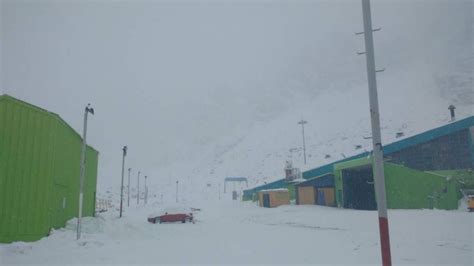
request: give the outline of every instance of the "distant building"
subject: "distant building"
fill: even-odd
[[[261,207],[265,207],[270,208],[277,207],[282,205],[286,205],[290,204],[290,200],[289,193],[288,189],[273,189],[275,190],[269,189],[271,190],[263,190],[258,193],[259,206]]]
[[[455,176],[474,177],[474,115],[425,132],[383,146],[386,169],[387,201],[389,208],[432,208],[451,209],[456,208],[455,203],[460,195],[459,190],[460,182],[454,182]],[[299,194],[303,194],[302,202],[311,202],[311,197],[314,197],[314,202],[318,205],[318,182],[321,189],[322,178],[326,179],[332,175],[335,193],[335,204],[340,207],[362,209],[373,209],[374,201],[366,199],[362,205],[358,205],[356,191],[365,189],[369,194],[373,189],[373,184],[370,180],[372,170],[370,152],[364,152],[353,156],[303,172],[303,178],[307,180],[296,185],[296,201],[300,203]],[[295,185],[281,179],[261,186],[244,191],[244,200],[252,200],[254,194],[261,190],[283,188],[294,189]],[[400,188],[415,194],[417,196],[400,195],[390,194]],[[360,186],[364,183],[356,181],[360,178],[365,180],[366,186]],[[432,191],[426,191],[426,186]],[[323,193],[330,193],[327,189]]]

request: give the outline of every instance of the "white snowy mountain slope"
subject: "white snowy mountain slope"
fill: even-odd
[[[249,178],[249,188],[283,178],[283,168],[286,160],[292,160],[295,166],[304,171],[371,149],[371,141],[363,138],[371,135],[367,83],[364,56],[358,56],[354,53],[363,49],[363,40],[350,41],[359,37],[350,32],[331,32],[340,36],[347,36],[348,44],[334,43],[334,50],[319,51],[323,53],[345,53],[347,60],[338,60],[339,67],[332,62],[325,68],[320,56],[311,49],[303,51],[302,59],[289,62],[288,71],[283,71],[275,88],[255,88],[255,95],[259,100],[255,102],[243,97],[234,99],[230,93],[227,100],[231,105],[239,104],[244,110],[247,103],[255,119],[249,122],[250,127],[234,127],[221,137],[205,143],[192,155],[183,155],[182,159],[148,170],[150,194],[173,198],[177,179],[181,196],[191,199],[195,195],[201,197],[216,196],[225,176],[244,176]],[[449,112],[447,108],[450,104],[455,104],[457,120],[474,115],[474,91],[473,78],[474,68],[473,37],[474,20],[466,8],[472,7],[472,2],[459,2],[455,5],[447,5],[442,1],[427,8],[422,4],[374,5],[374,24],[384,26],[383,30],[375,34],[376,64],[387,71],[378,74],[378,93],[380,105],[383,145],[396,141],[395,134],[400,131],[407,137],[449,123]],[[303,157],[301,128],[297,123],[301,118],[309,122],[305,125],[307,164],[303,165]],[[118,185],[104,182],[99,176],[99,191],[118,191]],[[455,11],[459,16],[447,18],[440,14]],[[132,189],[136,186],[136,172],[132,171]],[[362,25],[353,25],[348,29],[356,31]],[[418,19],[420,12],[425,12],[423,21]],[[260,100],[265,94],[269,94],[268,101]],[[255,108],[256,102],[261,102],[260,107]],[[362,145],[360,149],[355,149],[355,145]],[[229,113],[227,119],[233,119]]]

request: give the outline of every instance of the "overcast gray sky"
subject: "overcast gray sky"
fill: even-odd
[[[200,148],[211,145],[233,130],[244,130],[254,123],[265,123],[300,101],[316,97],[321,90],[344,90],[347,84],[365,82],[365,72],[354,52],[363,50],[363,41],[354,35],[362,26],[360,1],[78,1],[3,1],[1,7],[1,59],[3,92],[48,109],[59,114],[80,133],[82,129],[82,116],[84,105],[91,102],[97,113],[90,121],[89,142],[101,152],[101,175],[116,174],[111,169],[120,167],[121,145],[129,144],[129,164],[150,168],[180,160],[191,160],[199,155]],[[458,43],[472,42],[472,1],[427,1],[373,1],[374,25],[384,27],[376,37],[376,49],[384,48],[377,56],[378,63],[396,70],[415,64],[430,66],[445,62],[453,50],[466,48]]]

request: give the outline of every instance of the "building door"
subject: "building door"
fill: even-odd
[[[368,167],[363,167],[344,170],[342,171],[343,183],[343,199],[344,205],[342,207],[347,208],[365,210],[376,210],[377,208],[375,197],[375,192],[373,180],[372,166],[366,166]]]
[[[308,204],[306,205],[311,205],[315,204],[315,190],[313,186],[307,186],[303,187],[298,187],[298,192],[299,200],[298,204],[303,205]]]
[[[318,197],[317,202],[318,205],[326,205],[325,196],[325,191],[322,189],[318,189],[318,194],[317,192]]]
[[[263,207],[265,207],[269,208],[270,206],[270,195],[266,193],[267,194],[263,194]]]
[[[54,199],[53,220],[52,218],[53,223],[53,227],[56,228],[62,227],[64,226],[67,219],[67,215],[66,210],[68,205],[67,198],[67,187],[66,187],[62,185],[56,184],[52,187],[54,187]]]

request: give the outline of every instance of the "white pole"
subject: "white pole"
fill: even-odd
[[[139,203],[139,185],[140,171],[138,171],[137,182],[137,206]]]
[[[179,181],[176,181],[176,203],[178,203],[178,185]]]
[[[130,202],[130,180],[131,168],[128,168],[128,184],[127,191],[128,189],[127,196],[128,196],[127,203],[128,208],[130,205],[129,206]]]
[[[304,125],[305,124],[308,122],[306,121],[302,119],[302,120],[298,122],[299,125],[300,123],[302,127],[302,131],[303,145],[304,159],[304,163],[306,166],[306,155],[305,142]]]
[[[127,146],[124,146],[123,149],[122,167],[121,184],[120,201],[120,218],[122,217],[123,203],[123,193],[124,185],[123,187],[124,179],[124,167],[126,154],[127,150]]]
[[[147,176],[145,176],[145,204],[147,204],[148,193],[147,180]]]
[[[77,240],[80,239],[81,235],[81,223],[83,204],[83,200],[84,180],[85,170],[86,150],[87,144],[86,140],[87,132],[87,125],[88,113],[90,112],[94,115],[94,111],[91,107],[90,109],[90,104],[88,104],[85,109],[84,116],[83,134],[82,149],[81,153],[80,176],[80,180],[79,203],[78,209],[77,232]]]
[[[376,76],[375,61],[373,39],[373,32],[371,19],[370,0],[362,0],[362,4],[364,27],[365,47],[369,93],[370,108],[372,132],[373,150],[373,168],[374,182],[379,220],[379,229],[381,245],[382,263],[385,266],[391,266],[391,257],[389,233],[388,218],[387,213],[385,184],[383,160],[383,154],[381,136],[379,111]]]

